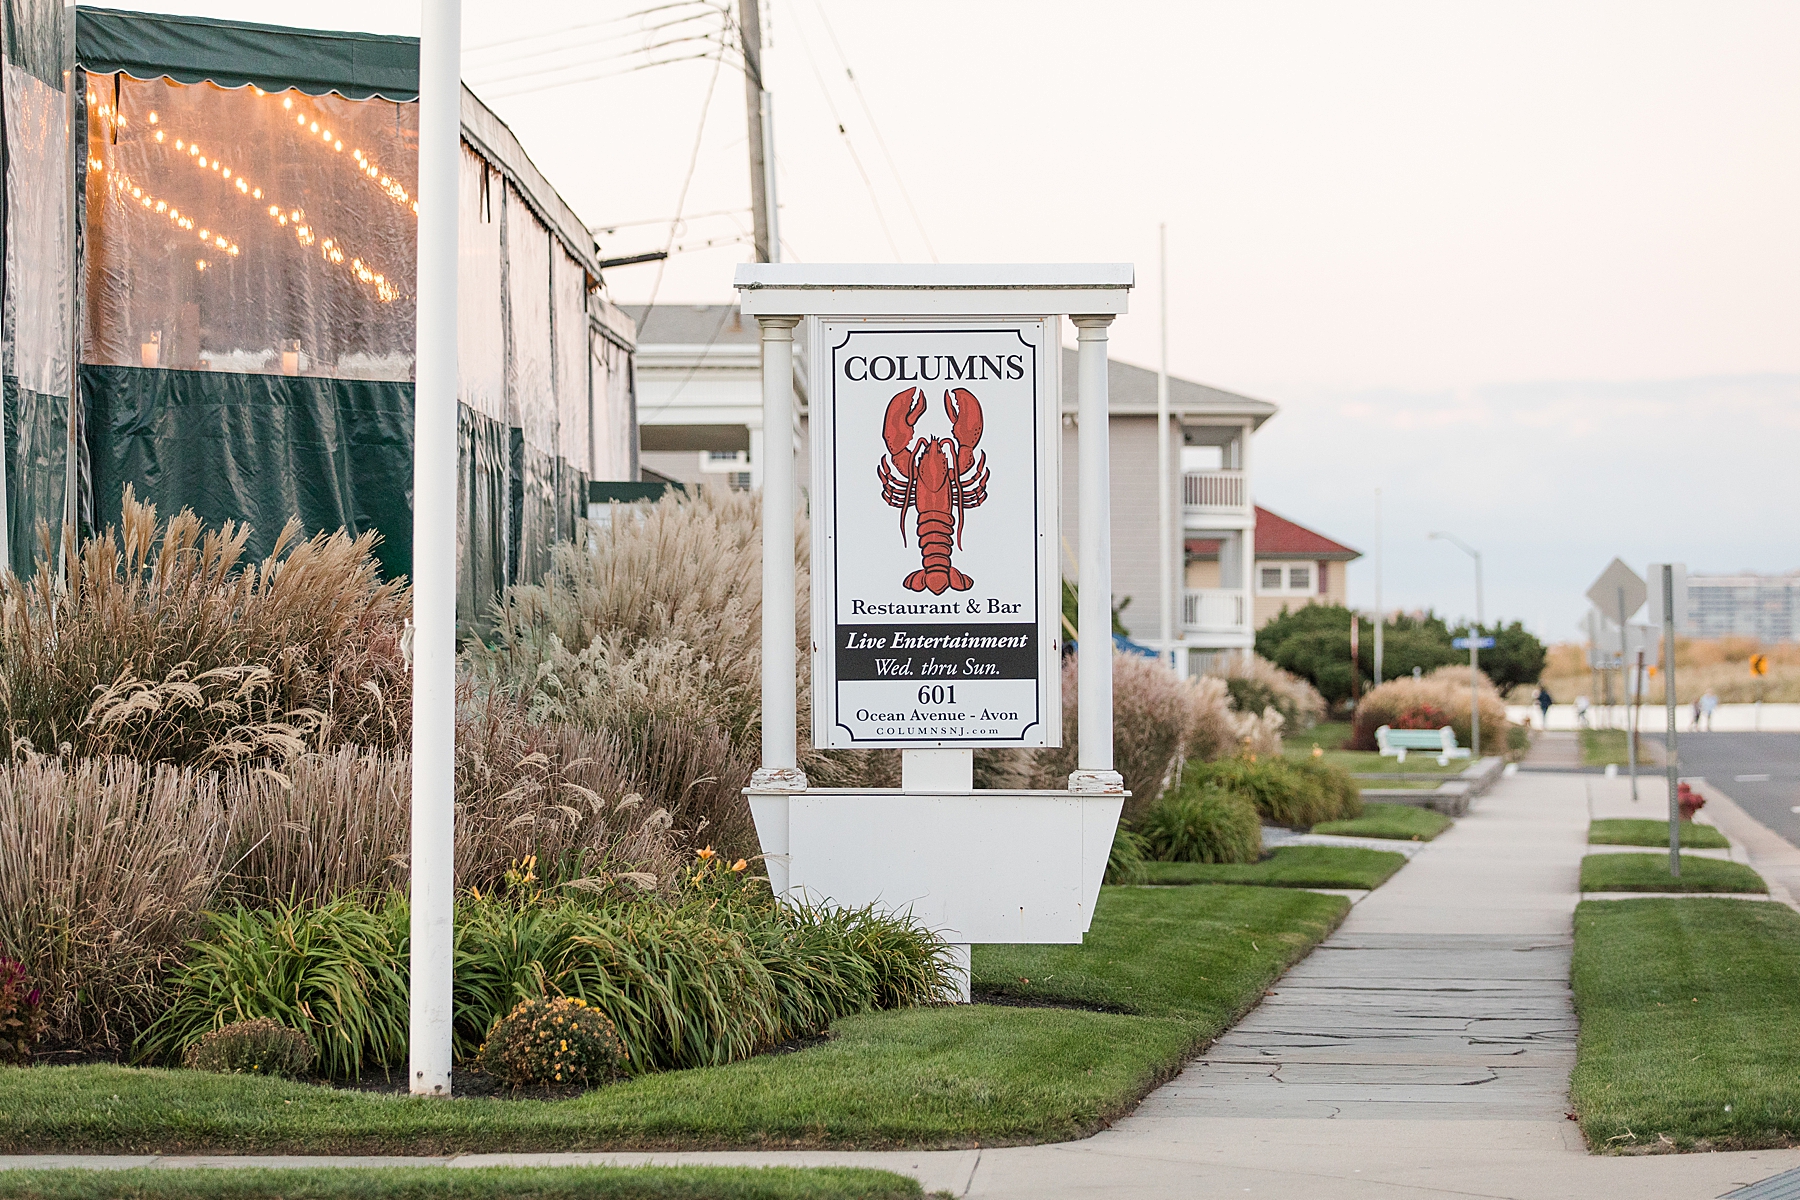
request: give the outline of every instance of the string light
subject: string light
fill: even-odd
[[[318,245],[322,259],[341,267],[349,258],[349,273],[373,290],[379,302],[390,303],[402,296],[397,286],[358,257],[350,257],[342,243],[333,237],[321,238],[300,208],[286,209],[276,203],[268,206],[268,215],[279,227],[291,229],[301,247]],[[239,244],[228,235],[208,229],[195,229],[195,220],[146,192],[120,168],[107,172],[109,182],[125,197],[187,231],[196,232],[201,243],[235,258],[241,253]],[[243,173],[225,165],[216,154],[208,155],[195,143],[176,137],[175,150],[185,153],[200,171],[213,174],[241,195],[260,202],[265,198],[262,187],[251,182]],[[391,199],[416,211],[418,207],[400,184],[384,174],[359,148],[352,151],[360,172],[375,181]],[[336,152],[343,152],[343,141],[329,129],[312,120],[308,131],[320,134],[321,142]],[[86,98],[99,117],[111,117],[118,128],[126,123],[111,105],[100,104],[98,96],[91,90]],[[88,162],[91,172],[106,171],[105,162],[90,155]],[[151,135],[157,144],[165,143],[165,130],[159,128]],[[151,112],[147,119],[151,125],[161,124],[159,113]],[[205,271],[209,261],[196,259],[196,270]],[[310,124],[303,113],[295,118],[302,127]],[[293,98],[284,96],[283,107],[292,110]],[[268,95],[261,88],[256,89],[257,96]]]

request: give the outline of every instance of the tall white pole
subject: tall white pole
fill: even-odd
[[[423,0],[420,52],[419,183],[413,524],[413,673],[409,1085],[413,1094],[448,1096],[451,1090],[454,892],[455,636],[458,388],[457,283],[460,132],[460,0]]]
[[[1383,680],[1383,601],[1382,592],[1383,572],[1382,549],[1383,538],[1382,519],[1382,490],[1378,486],[1375,490],[1376,508],[1376,532],[1374,562],[1375,572],[1375,582],[1374,587],[1375,607],[1372,686],[1378,686]]]
[[[1477,551],[1470,551],[1474,558],[1476,601],[1476,628],[1472,631],[1471,652],[1472,754],[1476,759],[1480,759],[1480,724],[1478,678],[1478,640],[1482,634],[1482,626],[1484,622],[1481,554]]]
[[[793,418],[793,333],[798,316],[758,316],[761,334],[765,456],[762,498],[763,558],[762,634],[762,763],[751,779],[751,788],[763,791],[804,791],[809,784],[797,761],[797,707]]]
[[[772,94],[765,89],[760,92],[759,101],[763,156],[764,190],[768,236],[768,261],[774,263],[781,262],[776,167]]]
[[[1174,637],[1173,607],[1178,599],[1175,586],[1170,454],[1168,362],[1168,309],[1166,223],[1159,226],[1159,263],[1161,346],[1157,388],[1159,533],[1160,648],[1171,668],[1181,673]]]
[[[1665,680],[1666,734],[1665,766],[1668,797],[1670,868],[1672,877],[1680,878],[1680,854],[1679,769],[1677,747],[1677,725],[1676,706],[1674,598],[1673,564],[1664,564],[1661,568],[1661,578]]]
[[[1079,615],[1078,626],[1078,769],[1070,776],[1070,790],[1081,792],[1114,792],[1123,790],[1123,777],[1113,769],[1112,684],[1113,653],[1110,598],[1110,521],[1109,412],[1107,369],[1107,331],[1113,316],[1078,315],[1071,317],[1078,330]]]

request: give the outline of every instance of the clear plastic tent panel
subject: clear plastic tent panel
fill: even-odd
[[[557,415],[552,381],[551,264],[551,235],[509,183],[506,190],[505,221],[506,284],[512,337],[509,390],[512,424],[523,431],[526,446],[554,455]]]
[[[560,458],[576,472],[585,476],[591,472],[589,444],[591,405],[588,352],[587,276],[584,268],[558,244],[555,249],[554,295],[555,299],[556,387],[558,406],[558,449]]]
[[[633,410],[631,396],[630,356],[624,347],[595,332],[591,342],[593,381],[596,410],[595,437],[589,474],[594,480],[631,481],[635,479],[631,459]]]
[[[39,546],[35,532],[40,520],[58,537],[71,493],[70,449],[81,437],[70,406],[73,323],[71,197],[66,77],[72,66],[61,5],[47,0],[8,0],[0,90],[4,113],[5,163],[4,296],[0,300],[0,374],[5,378],[0,393],[0,567],[28,574]]]
[[[459,369],[460,399],[473,410],[504,425],[507,420],[501,242],[501,177],[466,146],[462,150],[460,170],[458,296]]]
[[[403,381],[412,379],[415,316],[417,104],[151,80],[91,74],[87,79],[87,284],[84,362],[106,365]]]

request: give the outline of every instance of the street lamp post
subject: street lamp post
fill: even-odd
[[[1469,640],[1471,679],[1471,753],[1476,759],[1480,759],[1480,739],[1478,673],[1478,644],[1484,619],[1482,589],[1481,553],[1452,534],[1445,532],[1431,532],[1428,538],[1448,541],[1472,557],[1474,564],[1476,600],[1475,626]]]

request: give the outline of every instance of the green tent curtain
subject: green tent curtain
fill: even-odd
[[[379,97],[398,102],[418,98],[418,39],[368,34],[306,30],[241,22],[81,7],[76,12],[78,54],[84,68],[95,73],[122,72],[141,79],[163,76],[185,83],[211,82],[224,87],[258,86],[273,92],[294,88],[313,95],[334,92],[352,100]]]

